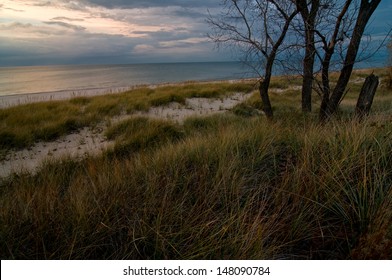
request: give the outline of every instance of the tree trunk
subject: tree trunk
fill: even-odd
[[[312,45],[307,43],[306,52],[304,61],[303,65],[304,69],[303,71],[304,77],[303,75],[302,92],[302,111],[306,113],[307,112],[311,112],[312,108],[312,100],[313,78],[314,56],[315,51],[313,46]],[[314,40],[314,33],[313,35],[308,35],[313,37]]]
[[[323,95],[320,111],[319,117],[321,122],[325,122],[327,118],[328,113],[327,109],[329,105],[330,95],[331,90],[330,88],[329,71],[330,65],[335,49],[336,43],[344,38],[338,38],[344,16],[346,15],[349,8],[353,0],[346,0],[345,4],[340,13],[337,19],[333,34],[328,44],[324,36],[323,40],[325,52],[324,58],[322,61],[322,97]]]
[[[369,2],[366,0],[361,0],[361,3],[353,33],[348,48],[343,68],[341,71],[338,81],[326,107],[325,117],[328,118],[335,113],[340,103],[348,83],[351,76],[354,64],[355,63],[361,40],[366,26],[371,16],[377,7],[381,0],[373,0]]]
[[[331,46],[326,52],[325,57],[322,63],[322,102],[320,107],[319,118],[321,122],[325,122],[327,114],[330,95],[329,74],[330,61],[331,61],[333,53],[334,53],[334,46]]]
[[[278,50],[282,43],[284,39],[289,28],[291,22],[298,12],[298,9],[289,16],[286,14],[284,14],[285,21],[285,25],[282,27],[282,31],[279,37],[276,42],[272,44],[272,49],[270,53],[267,57],[265,68],[265,74],[264,78],[260,84],[259,89],[260,94],[262,101],[263,110],[269,120],[273,118],[273,112],[271,104],[269,97],[269,92],[268,94],[271,79],[273,66]],[[279,6],[275,4],[276,8],[279,10]],[[266,34],[266,38],[268,38],[270,34]]]
[[[320,0],[312,0],[310,11],[306,0],[297,0],[296,3],[297,8],[299,11],[303,20],[305,29],[305,55],[303,63],[303,71],[302,96],[302,112],[311,112],[312,108],[312,101],[313,79],[313,73],[315,52],[315,21],[320,4]]]
[[[363,117],[368,115],[370,111],[376,91],[379,84],[379,80],[378,77],[373,74],[371,74],[371,75],[367,77],[364,83],[359,96],[358,99],[356,107],[356,116],[361,120]]]
[[[270,75],[266,75],[266,76],[263,81],[261,81],[259,88],[260,95],[262,102],[262,109],[268,119],[273,119],[273,112],[271,104],[269,97],[268,91],[270,82]]]

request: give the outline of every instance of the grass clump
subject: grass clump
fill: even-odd
[[[84,116],[78,107],[68,102],[47,102],[25,105],[0,110],[0,125],[1,129],[0,136],[0,149],[22,148],[30,145],[37,141],[47,141],[55,139],[61,135],[67,134],[86,125],[88,121],[88,116]]]
[[[243,121],[242,119],[237,117],[232,114],[216,114],[211,116],[201,117],[190,117],[185,120],[183,124],[183,127],[187,135],[196,135],[210,133],[218,131],[224,130],[236,123],[242,123]]]
[[[114,148],[108,151],[107,155],[111,156],[122,157],[128,156],[133,153],[153,148],[168,142],[173,142],[182,139],[185,135],[185,133],[180,126],[167,121],[155,120],[142,117],[135,117],[112,126],[107,130],[106,135],[109,140],[115,140],[116,142]]]
[[[239,116],[246,117],[251,117],[261,115],[261,110],[257,109],[253,106],[245,103],[241,103],[241,104],[236,105],[231,111],[235,114]]]

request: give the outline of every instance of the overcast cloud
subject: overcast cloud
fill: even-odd
[[[234,58],[224,50],[217,52],[212,42],[207,39],[206,35],[210,29],[205,20],[209,10],[212,14],[218,12],[220,0],[111,0],[50,0],[2,0],[0,7],[0,66],[16,65],[61,64],[77,63],[82,64],[98,63],[100,64],[160,62],[211,61],[229,60]],[[373,22],[373,31],[375,36],[381,35],[386,32],[385,19],[391,16],[392,0],[383,0]]]
[[[176,6],[190,8],[211,7],[215,7],[219,4],[219,0],[203,0],[205,1],[197,0],[160,0],[162,1],[156,0],[131,0],[133,1],[125,0],[115,0],[111,1],[105,0],[88,0],[87,2],[102,6],[109,8],[119,7],[124,8],[140,8],[157,7],[161,7]]]

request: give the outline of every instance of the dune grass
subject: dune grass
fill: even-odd
[[[239,109],[229,113],[200,118],[189,118],[182,124],[136,117],[113,125],[106,132],[107,137],[116,141],[115,147],[102,155],[78,161],[71,158],[45,164],[37,174],[21,174],[0,183],[0,258],[6,259],[390,259],[392,255],[392,138],[392,125],[389,119],[388,106],[379,106],[386,111],[375,111],[371,117],[361,122],[343,117],[324,125],[317,124],[317,114],[304,116],[291,104],[299,98],[292,93],[279,99],[283,93],[273,95],[277,102],[277,118],[273,123],[260,116],[243,113],[258,111],[257,93]],[[391,92],[385,89],[376,105],[392,99]],[[87,101],[77,100],[85,106]],[[343,112],[352,110],[344,107]]]
[[[119,123],[110,127],[106,133],[108,139],[117,141],[114,147],[106,152],[107,155],[112,157],[114,156],[118,158],[123,157],[128,157],[131,153],[150,149],[169,142],[174,142],[175,140],[179,140],[186,135],[179,125],[164,121],[149,119],[145,117],[135,117]]]
[[[231,124],[221,115],[198,120],[197,127],[204,127],[204,133],[196,132],[180,138],[166,139],[159,145],[134,147],[125,154],[89,158],[79,163],[71,159],[45,165],[37,175],[19,175],[2,186],[0,202],[0,249],[2,258],[75,259],[123,259],[231,259],[390,258],[392,253],[391,201],[392,165],[390,161],[392,144],[388,133],[392,127],[388,122],[379,127],[371,123],[341,122],[320,126],[306,120],[295,120],[271,123],[259,118],[228,117],[236,120]]]
[[[11,148],[22,148],[30,145],[36,141],[42,140],[47,141],[55,139],[61,135],[67,134],[79,127],[86,125],[89,120],[87,116],[82,116],[79,108],[69,103],[63,102],[51,102],[24,105],[0,110],[0,149]]]
[[[57,101],[29,104],[0,110],[0,149],[25,148],[31,146],[34,142],[54,140],[61,136],[86,126],[93,126],[107,118],[126,113],[132,113],[136,111],[145,111],[154,106],[161,106],[173,102],[185,103],[186,98],[199,97],[217,98],[239,92],[250,92],[253,88],[255,83],[249,82],[240,82],[234,83],[222,82],[220,83],[188,83],[181,85],[165,86],[161,86],[154,88],[143,87],[119,94],[91,97],[79,97],[66,101]]]

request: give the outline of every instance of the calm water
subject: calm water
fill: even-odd
[[[63,66],[43,66],[21,67],[0,67],[0,96],[20,94],[37,93],[45,92],[80,91],[96,89],[112,89],[128,87],[145,84],[154,84],[176,82],[191,81],[223,80],[244,78],[250,76],[246,74],[248,70],[241,65],[243,64],[236,62],[220,62],[218,63],[179,63],[123,65]]]
[[[149,64],[115,65],[87,65],[50,66],[8,67],[0,67],[0,96],[39,93],[73,92],[96,91],[104,92],[112,90],[116,91],[137,85],[169,83],[175,82],[192,81],[225,80],[246,78],[255,76],[249,69],[239,62],[210,62],[206,63],[171,63]],[[385,66],[386,56],[383,52],[375,55],[371,60],[357,64],[357,68],[381,67]]]

